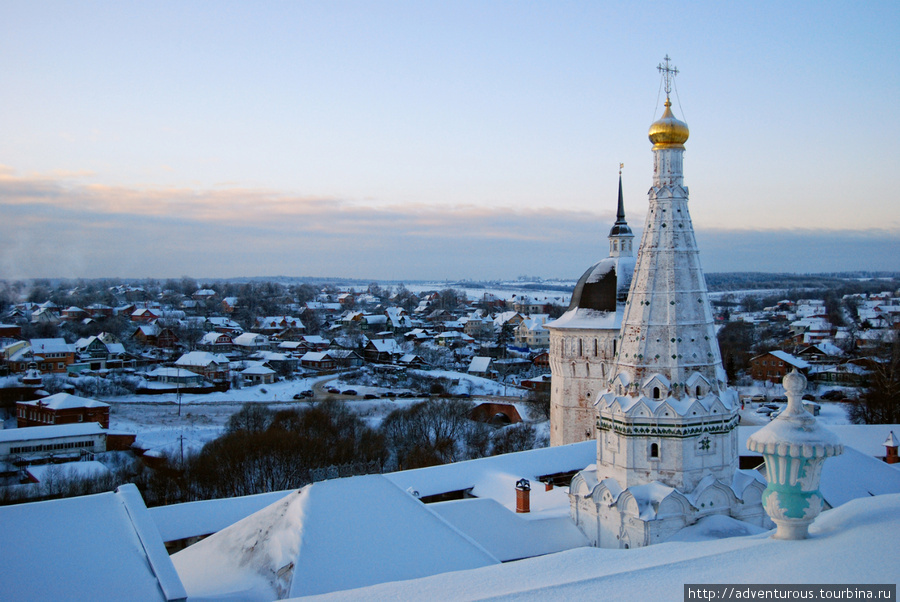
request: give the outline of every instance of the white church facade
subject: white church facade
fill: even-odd
[[[551,445],[561,445],[595,439],[595,415],[594,403],[597,395],[605,389],[610,378],[610,367],[617,350],[617,344],[626,295],[634,271],[633,234],[625,219],[621,171],[619,177],[617,220],[609,232],[609,256],[589,267],[576,284],[569,307],[561,317],[545,326],[550,333],[551,394],[550,406],[551,426],[550,439]]]
[[[651,126],[649,134],[654,157],[654,173],[646,221],[632,274],[625,274],[621,251],[591,268],[578,286],[604,282],[593,275],[604,261],[617,265],[616,282],[629,281],[628,293],[599,309],[590,296],[576,288],[569,312],[550,325],[553,380],[551,394],[551,444],[571,443],[593,435],[597,444],[597,463],[575,475],[570,488],[571,515],[593,545],[608,547],[637,547],[656,543],[706,515],[723,514],[762,526],[770,524],[759,500],[766,485],[752,472],[738,471],[738,394],[727,385],[715,333],[714,322],[688,207],[688,190],[683,181],[683,155],[689,134],[687,125],[673,116],[669,97],[672,74],[667,57],[660,69],[666,80],[665,114]],[[604,343],[598,354],[585,356],[581,340],[592,335]]]

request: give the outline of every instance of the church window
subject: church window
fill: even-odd
[[[616,354],[617,342],[614,338],[613,343],[613,355],[615,355]]]
[[[580,338],[578,341],[578,346],[577,353],[578,357],[582,357],[583,355],[583,342]]]
[[[618,246],[616,241],[613,241],[613,251],[618,250]]]
[[[659,456],[659,447],[657,443],[652,443],[650,447],[650,457],[653,458],[658,458]]]
[[[701,387],[698,385],[696,388],[696,395],[694,395],[698,398],[701,397]]]
[[[654,399],[660,399],[661,395],[660,388],[658,387],[654,387],[652,391],[653,400]]]
[[[594,351],[594,355],[596,358],[599,354],[598,343],[597,339],[594,339],[593,343]]]

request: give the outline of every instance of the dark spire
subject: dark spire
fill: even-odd
[[[620,167],[618,190],[618,196],[617,219],[610,231],[609,236],[632,235],[632,231],[625,220],[625,216],[623,196],[622,181],[621,169]]]

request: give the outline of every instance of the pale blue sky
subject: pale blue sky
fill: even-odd
[[[605,237],[614,209],[618,162],[623,162],[628,220],[638,230],[643,222],[652,167],[647,129],[661,112],[656,66],[667,52],[679,68],[675,113],[692,128],[684,165],[705,269],[784,271],[900,268],[900,210],[892,185],[900,165],[895,108],[899,93],[900,3],[894,2],[232,2],[6,2],[0,5],[0,228],[0,277],[326,275],[381,278],[495,278],[525,274],[572,277],[606,252]]]

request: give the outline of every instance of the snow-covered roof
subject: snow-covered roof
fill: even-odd
[[[74,345],[67,344],[63,338],[44,338],[42,339],[31,339],[30,342],[32,350],[35,354],[54,353],[69,353],[74,351]]]
[[[99,435],[107,432],[97,423],[85,423],[53,425],[7,429],[0,430],[0,442],[22,441],[69,437]]]
[[[184,600],[187,595],[136,487],[128,483],[113,492],[48,501],[0,507],[0,558],[6,575],[15,575],[15,579],[4,579],[3,599],[7,601],[28,600]]]
[[[376,350],[381,353],[402,353],[399,344],[393,339],[372,339],[368,342],[373,345]]]
[[[201,375],[183,368],[167,367],[160,366],[147,373],[147,376],[153,378],[165,377],[172,378],[201,378]]]
[[[900,528],[900,495],[886,495],[856,500],[820,515],[810,527],[810,539],[794,546],[769,537],[770,533],[706,541],[665,543],[631,550],[615,550],[586,547],[510,563],[407,581],[387,583],[357,590],[336,592],[320,599],[354,601],[362,599],[405,600],[456,599],[576,600],[587,599],[632,600],[637,596],[650,600],[681,600],[685,584],[736,583],[883,583],[897,579],[885,577],[896,575],[896,534]]]
[[[228,366],[230,362],[226,357],[220,354],[213,354],[209,352],[201,351],[191,351],[181,356],[175,363],[178,366],[193,366],[204,367],[212,364]]]
[[[780,350],[769,351],[769,354],[799,369],[805,369],[810,367],[809,363],[801,359]]]
[[[492,359],[491,357],[477,356],[473,357],[467,371],[471,373],[485,373],[489,370]]]
[[[403,489],[417,491],[422,497],[470,489],[479,497],[490,497],[508,508],[515,508],[515,482],[522,477],[534,481],[541,476],[579,470],[596,461],[596,442],[592,440],[584,442],[507,454],[436,466],[390,473],[385,476]],[[541,491],[541,488],[533,488],[531,502],[532,515],[543,508],[568,513],[568,497],[560,507],[557,500],[550,500],[554,493]]]
[[[267,345],[269,341],[268,337],[259,333],[245,332],[233,338],[234,345],[245,346],[254,346]]]
[[[308,485],[239,522],[173,555],[172,560],[190,596],[216,598],[239,595],[245,599],[272,599],[318,594],[431,575],[442,572],[471,569],[499,563],[498,559],[454,528],[414,497],[399,488],[382,475],[370,475],[319,482]]]
[[[212,331],[211,332],[205,333],[198,342],[201,344],[214,344],[218,343],[220,339],[226,339],[230,343],[232,340],[229,334]]]
[[[78,461],[59,464],[48,464],[32,465],[27,467],[26,471],[39,483],[45,482],[48,477],[53,478],[63,477],[68,478],[87,479],[109,475],[110,471],[105,465],[97,461]]]
[[[207,535],[220,531],[281,499],[297,490],[286,490],[275,492],[230,498],[207,500],[153,507],[148,510],[157,527],[164,542]]]
[[[855,499],[884,494],[900,494],[900,471],[888,464],[876,458],[862,453],[852,448],[845,448],[843,454],[827,459],[823,465],[819,489],[826,502],[834,508]]]
[[[241,374],[250,375],[264,375],[275,374],[275,370],[268,367],[261,363],[257,363],[252,365],[241,371]]]
[[[567,516],[553,516],[532,520],[514,512],[492,499],[486,498],[471,498],[432,504],[428,507],[460,531],[481,545],[489,552],[503,562],[554,553],[583,546],[589,545],[587,538]]]
[[[109,404],[87,398],[75,396],[67,393],[58,393],[41,399],[22,402],[20,404],[36,407],[40,405],[53,410],[57,410],[79,408],[96,408],[109,407]]]

